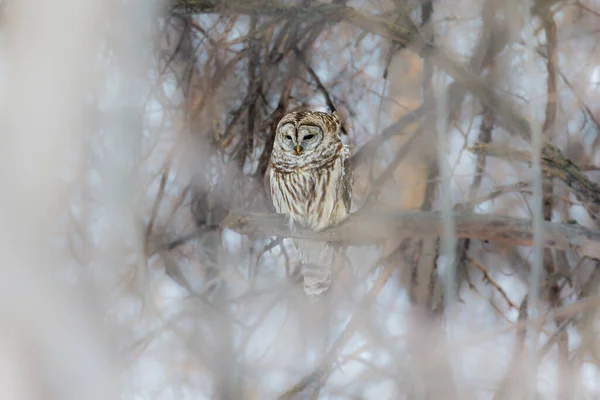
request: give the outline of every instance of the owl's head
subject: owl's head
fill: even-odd
[[[287,114],[282,118],[277,127],[274,147],[274,151],[280,151],[285,153],[289,156],[305,159],[309,158],[317,153],[323,146],[328,147],[332,144],[336,144],[342,142],[339,136],[341,124],[337,113],[328,113],[316,111],[299,111]]]

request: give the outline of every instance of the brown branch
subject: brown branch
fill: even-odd
[[[319,77],[314,70],[309,64],[306,60],[303,54],[297,46],[294,48],[294,52],[299,60],[300,60],[311,76],[315,82],[316,85],[323,95],[330,112],[336,112],[337,110],[329,92],[322,82]],[[341,134],[347,135],[348,133],[344,123],[342,121],[341,128]]]
[[[257,21],[255,17],[251,17],[250,21],[249,34],[250,38],[248,42],[248,86],[247,91],[249,98],[247,106],[247,115],[246,122],[247,126],[245,134],[247,138],[241,138],[244,142],[242,151],[239,157],[239,161],[240,169],[243,169],[247,159],[252,154],[254,147],[254,141],[255,127],[257,108],[257,100],[263,85],[262,79],[258,77],[259,63],[259,45],[256,37]]]
[[[480,143],[489,144],[492,140],[492,133],[494,126],[494,117],[493,112],[489,107],[485,107],[480,127],[479,135],[478,139]],[[475,174],[469,193],[469,201],[472,201],[476,196],[480,188],[482,182],[482,178],[486,168],[487,158],[485,153],[481,153],[477,155]]]
[[[547,74],[547,97],[543,133],[548,140],[552,141],[557,110],[557,85],[556,78],[558,51],[557,46],[557,28],[551,11],[547,8],[540,11],[547,42],[547,56],[546,60]],[[558,341],[559,360],[557,373],[558,391],[560,400],[568,398],[567,390],[568,382],[567,378],[569,365],[568,336],[566,329],[561,329],[564,323],[564,318],[556,317],[555,322],[558,330],[555,336]],[[555,201],[553,194],[553,185],[551,176],[547,176],[543,184],[543,216],[545,221],[552,221],[552,217]],[[557,251],[555,261],[551,249],[544,249],[543,262],[547,276],[551,276],[556,270],[556,261],[562,263],[562,270],[568,269],[568,260],[564,251]],[[559,308],[564,304],[560,295],[560,287],[557,281],[549,284],[548,290],[550,303],[553,308]]]
[[[532,193],[530,182],[518,182],[513,184],[497,186],[495,189],[466,203],[460,203],[454,206],[454,211],[471,211],[474,207],[478,205],[486,202],[491,201],[503,195],[511,193]]]
[[[478,269],[482,272],[485,281],[491,284],[502,296],[505,300],[509,306],[515,309],[519,309],[510,299],[507,294],[501,286],[490,277],[486,269],[483,265],[473,258],[467,255],[467,259]]]
[[[511,161],[525,162],[530,163],[531,161],[531,154],[529,151],[517,149],[500,144],[491,144],[476,142],[467,149],[474,154],[485,154],[489,156],[501,158]]]
[[[545,114],[545,119],[543,127],[543,133],[548,140],[552,139],[552,132],[555,123],[557,110],[556,87],[557,49],[557,29],[553,19],[552,13],[546,8],[545,12],[541,15],[547,40],[548,55],[546,64],[547,68],[547,94]],[[543,216],[546,221],[551,221],[554,204],[553,188],[551,176],[544,180],[543,187]],[[553,265],[551,253],[546,249],[544,256],[544,263],[549,274],[553,272]]]
[[[356,213],[339,225],[319,233],[315,233],[300,229],[291,232],[283,215],[273,214],[258,214],[239,212],[231,212],[222,223],[221,227],[233,230],[241,234],[314,239],[350,245],[365,245],[378,243],[391,237],[423,237],[436,238],[443,235],[441,213],[433,212],[400,212],[396,213],[368,212]],[[530,220],[496,215],[485,215],[466,212],[455,212],[452,216],[454,220],[457,238],[473,238],[503,243],[516,246],[531,246],[533,242],[532,224]],[[600,260],[600,230],[589,229],[576,224],[566,224],[552,223],[545,221],[543,226],[544,234],[544,247],[578,251],[581,255]]]
[[[549,8],[543,8],[540,15],[542,19],[547,43],[547,56],[546,60],[547,74],[547,97],[543,133],[548,140],[552,140],[557,111],[557,82],[558,46],[557,29],[552,12]],[[558,331],[554,337],[558,343],[559,360],[557,374],[558,390],[558,399],[569,399],[568,391],[569,381],[569,352],[568,347],[569,337],[564,318],[556,317],[555,322]],[[569,269],[566,253],[562,251],[557,251],[555,260],[550,249],[545,249],[543,259],[545,270],[549,276],[555,273],[556,269],[564,271]],[[552,221],[552,217],[555,201],[553,194],[553,187],[552,178],[548,176],[543,185],[543,216],[546,221]],[[560,294],[560,287],[557,281],[548,283],[549,298],[552,308],[560,308],[564,304]]]
[[[595,125],[596,129],[600,130],[600,123],[590,108],[580,96],[575,88],[564,74],[559,70],[559,74],[564,82],[569,88],[576,99],[580,106],[585,112],[585,113],[591,120]],[[586,170],[583,168],[582,166],[582,170]]]
[[[280,96],[278,105],[266,122],[269,130],[269,134],[266,140],[264,148],[258,162],[258,167],[256,172],[258,176],[264,177],[268,168],[275,138],[277,124],[287,111],[290,96],[294,82],[299,72],[299,62],[294,62],[290,66],[285,79]],[[306,39],[300,52],[295,54],[296,59],[304,59],[325,27],[325,24],[322,22],[315,25]],[[296,48],[295,44],[290,47],[290,52]]]
[[[573,366],[571,361],[568,356],[569,335],[567,330],[568,326],[575,322],[577,315],[567,316],[558,314],[554,316],[557,327],[556,332],[550,337],[539,352],[539,360],[541,361],[556,343],[558,346],[560,362],[569,367],[567,370],[566,375],[562,376],[559,375],[558,379],[566,379],[566,382],[563,383],[562,392],[559,392],[559,399],[564,399],[568,398],[568,393],[569,387],[572,383],[567,379],[573,376]],[[600,265],[597,261],[596,267],[580,291],[577,297],[580,300],[589,297],[592,291],[595,290],[600,276]],[[554,309],[561,309],[565,307],[562,303]]]
[[[551,143],[547,143],[542,150],[542,167],[547,176],[560,179],[571,189],[579,201],[581,201],[593,219],[597,219],[600,208],[600,187],[595,183],[589,180],[583,173],[580,168],[562,154],[558,148]],[[531,162],[531,155],[528,151],[518,150],[501,146],[476,143],[468,149],[475,154],[485,153],[489,156],[494,156],[512,161]]]
[[[148,251],[149,256],[153,255],[158,252],[171,251],[180,246],[192,240],[194,240],[200,237],[206,233],[214,231],[220,228],[218,225],[203,225],[198,227],[196,231],[184,235],[177,238],[166,243],[161,244],[153,248]]]
[[[519,312],[517,322],[517,327],[514,349],[506,374],[502,380],[494,396],[494,400],[499,400],[508,399],[514,397],[514,388],[523,385],[523,366],[521,360],[523,351],[525,346],[528,312],[528,295],[525,295],[519,308]]]
[[[556,120],[557,106],[557,81],[556,76],[558,57],[557,42],[558,44],[557,29],[552,15],[549,11],[543,18],[545,32],[547,39],[547,75],[547,98],[545,114],[545,119],[543,128],[543,132],[547,135],[549,134],[549,130],[553,128]]]
[[[486,169],[487,159],[487,154],[478,154],[475,167],[474,177],[469,192],[469,199],[468,206],[464,210],[472,211],[472,207],[474,207],[474,201],[480,189],[484,174]],[[481,121],[478,139],[481,143],[489,144],[492,140],[492,134],[494,127],[494,118],[493,111],[488,107],[484,107],[483,116]],[[458,241],[457,248],[456,266],[459,277],[466,277],[468,274],[466,262],[471,244],[471,239],[462,239]],[[461,283],[457,287],[459,292]]]
[[[168,156],[161,179],[158,192],[154,202],[150,216],[150,219],[146,227],[145,233],[144,248],[147,255],[150,246],[150,242],[156,220],[158,216],[158,212],[162,203],[165,191],[166,185],[170,172],[171,165],[174,154],[173,149]]]

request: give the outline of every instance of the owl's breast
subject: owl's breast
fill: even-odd
[[[281,173],[272,168],[270,179],[271,192],[273,204],[277,212],[288,215],[293,222],[307,228],[317,231],[322,230],[343,220],[347,215],[341,192],[342,188],[341,181],[343,177],[343,159],[339,158],[327,167],[310,169],[300,168],[288,173]]]

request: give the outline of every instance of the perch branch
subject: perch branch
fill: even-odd
[[[261,214],[238,212],[231,212],[221,224],[221,228],[226,228],[245,235],[290,237],[320,240],[351,245],[363,245],[376,244],[392,237],[424,237],[435,238],[443,235],[441,213],[433,212],[400,212],[396,213],[372,212],[360,212],[354,214],[338,226],[316,233],[300,229],[289,231],[286,219],[280,214]],[[533,244],[532,222],[526,219],[495,215],[485,215],[468,212],[454,212],[452,216],[455,222],[456,234],[457,238],[468,238],[491,241],[517,246],[529,246]],[[600,260],[600,230],[589,229],[577,224],[567,224],[553,223],[545,221],[543,226],[544,230],[544,247],[564,250],[574,250],[585,256]]]

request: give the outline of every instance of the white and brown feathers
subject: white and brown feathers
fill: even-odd
[[[288,215],[291,227],[298,225],[315,231],[319,231],[339,223],[347,217],[350,211],[351,199],[351,178],[349,164],[350,149],[342,143],[339,135],[341,125],[337,114],[312,111],[292,112],[284,116],[277,126],[276,135],[271,158],[270,183],[272,201],[276,211]],[[330,284],[331,266],[334,256],[333,248],[325,243],[303,240],[293,240],[302,260],[305,291],[310,295],[318,295],[327,290]]]

